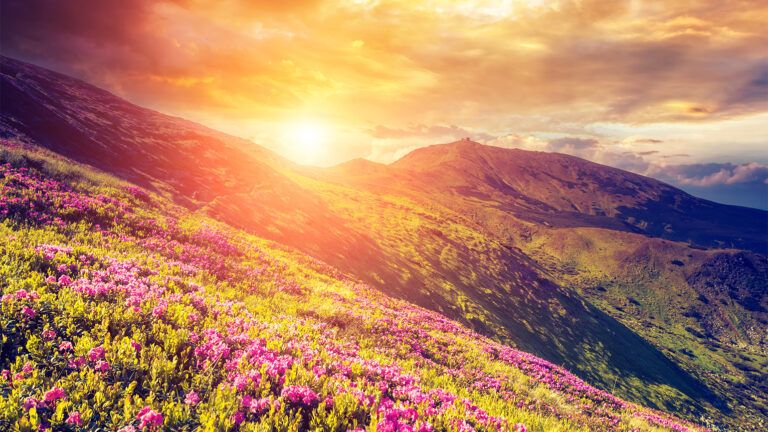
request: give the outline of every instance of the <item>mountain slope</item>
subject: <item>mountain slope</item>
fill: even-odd
[[[768,252],[768,218],[765,211],[719,204],[694,197],[680,190],[659,181],[564,154],[536,152],[487,146],[469,141],[461,141],[456,143],[426,147],[416,150],[394,163],[393,167],[412,173],[419,183],[430,189],[478,199],[527,221],[546,222],[555,227],[597,227],[634,232],[703,246],[748,249],[763,253]]]
[[[251,431],[366,430],[589,431],[599,430],[696,431],[701,429],[667,415],[630,404],[594,388],[553,364],[487,339],[439,315],[382,295],[316,260],[193,213],[143,189],[38,148],[28,148],[3,140],[0,150],[0,324],[0,430],[48,430],[236,430]]]
[[[151,189],[186,207],[262,236],[292,246],[352,274],[383,291],[448,315],[491,337],[533,352],[625,397],[694,418],[707,414],[727,423],[735,406],[722,389],[709,389],[710,382],[666,355],[665,345],[647,337],[577,286],[551,269],[528,242],[547,230],[546,224],[605,226],[624,231],[635,230],[616,217],[559,211],[554,200],[541,212],[539,203],[556,198],[553,190],[532,197],[503,193],[509,189],[497,179],[490,183],[481,180],[498,168],[473,163],[464,175],[459,168],[451,171],[460,186],[481,186],[480,196],[471,189],[464,195],[456,195],[457,188],[435,189],[443,183],[434,181],[444,168],[435,168],[428,176],[401,161],[391,167],[359,161],[331,171],[296,167],[255,145],[196,125],[137,107],[79,81],[10,59],[2,59],[2,129],[6,139],[45,147]],[[605,209],[618,208],[609,196]],[[581,205],[588,199],[586,195],[572,201]],[[62,142],[56,137],[69,128]],[[588,222],[567,222],[580,217]],[[183,165],[169,163],[179,157]],[[17,104],[25,108],[5,109]]]

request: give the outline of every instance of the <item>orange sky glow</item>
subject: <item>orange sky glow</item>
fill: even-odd
[[[138,0],[110,2],[30,0],[4,2],[3,53],[84,78],[134,102],[191,119],[259,143],[303,164],[332,165],[358,156],[388,163],[417,147],[467,136],[493,145],[570,153],[646,174],[672,166],[710,163],[731,164],[725,180],[737,175],[735,168],[750,164],[749,178],[758,182],[768,179],[768,12],[766,1],[543,1],[286,0],[273,2],[184,0],[161,2]],[[678,175],[680,181],[703,182],[719,168]]]

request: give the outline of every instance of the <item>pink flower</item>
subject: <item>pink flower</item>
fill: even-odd
[[[0,372],[0,378],[1,376],[4,380],[9,381],[11,380],[11,374],[10,370],[6,369],[5,369]]]
[[[153,316],[157,318],[161,318],[165,315],[168,305],[166,299],[162,299],[158,301],[158,305],[154,307],[152,312]]]
[[[52,275],[50,276],[48,276],[45,281],[48,283],[56,283],[57,281],[56,277]]]
[[[72,343],[68,341],[64,341],[59,344],[59,350],[63,352],[66,351],[70,351],[74,348],[73,347]]]
[[[23,404],[23,409],[26,411],[30,410],[31,408],[35,408],[39,407],[43,405],[43,402],[33,397],[30,397],[26,398]]]
[[[67,424],[72,424],[79,427],[82,426],[82,422],[81,415],[79,411],[78,411],[71,412],[66,421]]]
[[[56,336],[56,332],[52,330],[49,329],[42,332],[42,334],[43,338],[47,340],[51,340],[55,338]]]
[[[93,369],[99,372],[106,372],[110,370],[110,365],[107,361],[100,360],[96,362]]]
[[[69,367],[74,369],[78,369],[82,367],[86,363],[86,359],[84,357],[80,356],[69,362]]]
[[[242,411],[238,411],[233,415],[232,419],[235,425],[235,426],[239,426],[245,419],[245,415]]]
[[[193,406],[197,405],[200,401],[201,400],[198,394],[193,390],[186,395],[185,400],[185,404],[192,406]]]
[[[160,426],[161,426],[163,422],[163,418],[162,414],[156,411],[152,410],[150,406],[146,406],[141,409],[137,415],[137,418],[140,422],[139,429],[143,429],[148,426],[151,430]]]
[[[58,279],[58,283],[61,285],[66,286],[70,285],[72,282],[71,278],[67,275],[61,275]]]
[[[131,340],[131,345],[138,354],[141,351],[142,347],[142,345],[134,340]]]
[[[118,432],[136,432],[135,426],[129,425],[118,430]]]
[[[66,393],[61,387],[55,387],[44,394],[44,402],[55,404],[57,400],[66,398]]]
[[[22,372],[25,374],[28,374],[34,371],[34,366],[32,363],[28,362],[26,362],[22,368]]]
[[[99,346],[93,348],[89,351],[88,356],[91,361],[95,361],[106,358],[105,357],[105,351],[103,347]]]
[[[318,395],[308,387],[304,386],[295,386],[287,386],[282,390],[281,395],[289,401],[293,405],[298,405],[308,407],[315,405],[318,401]]]
[[[527,429],[525,425],[521,423],[518,423],[514,425],[514,432],[527,432]]]
[[[27,318],[32,319],[34,319],[37,314],[37,312],[33,309],[27,306],[22,307],[22,312]]]

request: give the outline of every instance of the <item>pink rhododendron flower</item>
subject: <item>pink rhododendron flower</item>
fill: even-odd
[[[99,372],[106,372],[110,370],[110,365],[107,361],[100,360],[96,362],[93,369]]]
[[[84,357],[80,356],[73,359],[68,364],[70,368],[78,369],[82,367],[86,363],[86,359]]]
[[[185,404],[192,406],[193,406],[197,405],[200,401],[201,400],[198,394],[193,390],[186,395],[185,400]]]
[[[31,409],[31,408],[35,408],[43,406],[43,402],[33,397],[27,397],[24,401],[23,405],[22,406],[25,411],[27,411]]]
[[[57,278],[55,276],[51,275],[47,277],[45,281],[48,283],[55,283],[57,282]]]
[[[150,406],[146,406],[141,409],[137,415],[137,419],[139,420],[139,429],[143,429],[146,427],[153,429],[157,428],[163,424],[163,418],[162,414],[158,412],[153,410]]]
[[[61,387],[55,387],[44,394],[44,401],[47,403],[51,403],[55,404],[56,400],[62,399],[66,397],[66,393]]]
[[[79,411],[75,411],[71,413],[70,414],[66,421],[67,424],[71,424],[79,427],[82,426],[83,422],[82,423],[81,415]]]
[[[243,412],[242,411],[238,411],[234,414],[232,419],[235,425],[235,426],[239,426],[245,420],[245,416]]]
[[[55,338],[56,336],[56,332],[52,330],[49,329],[42,332],[42,334],[43,338],[47,340],[51,340]]]
[[[90,361],[95,361],[100,360],[105,358],[105,351],[103,347],[99,346],[91,349],[88,354]]]
[[[139,353],[141,351],[142,347],[142,345],[134,340],[131,340],[131,345],[136,352],[137,353]]]
[[[71,351],[73,348],[73,347],[72,343],[68,341],[64,341],[59,344],[59,350],[63,352],[67,351]]]
[[[22,307],[22,312],[27,318],[32,319],[36,318],[37,313],[35,310],[27,306]]]
[[[72,283],[72,279],[67,275],[61,275],[58,279],[58,283],[63,286],[68,286]]]
[[[281,395],[293,405],[305,406],[306,407],[311,407],[318,402],[318,397],[316,393],[308,387],[295,385],[293,386],[287,386],[282,390]]]

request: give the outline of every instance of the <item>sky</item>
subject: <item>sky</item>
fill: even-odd
[[[768,1],[672,0],[663,1],[423,0],[283,0],[277,1],[205,0],[152,1],[4,0],[0,5],[1,53],[84,79],[133,102],[250,139],[302,164],[328,166],[358,157],[388,163],[421,146],[467,138],[492,145],[568,153],[664,180],[695,194],[722,202],[768,209]]]

